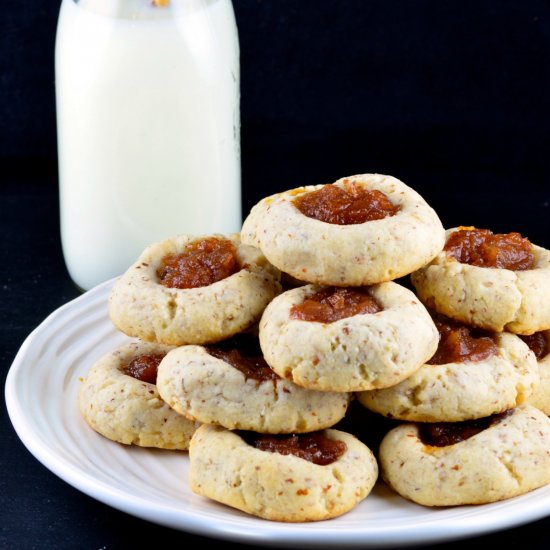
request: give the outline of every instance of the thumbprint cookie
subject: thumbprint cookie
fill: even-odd
[[[92,365],[79,390],[78,401],[81,414],[92,429],[107,438],[123,444],[166,449],[188,450],[190,439],[199,424],[180,415],[166,404],[159,395],[156,385],[157,366],[172,347],[136,341],[132,341],[103,356]]]
[[[109,315],[114,325],[125,334],[147,341],[172,345],[199,344],[217,342],[247,329],[258,321],[267,303],[281,291],[280,272],[269,263],[257,248],[242,244],[237,233],[227,236],[218,235],[198,236],[182,235],[153,244],[146,248],[134,264],[115,282],[109,298]]]
[[[375,457],[369,448],[352,435],[338,430],[330,429],[298,435],[270,435],[251,432],[234,432],[218,426],[203,425],[196,432],[191,442],[189,453],[189,483],[193,492],[263,519],[286,522],[308,522],[329,519],[346,513],[369,495],[378,477],[378,467]]]
[[[244,222],[241,232],[242,241],[260,248],[268,260],[282,271],[300,280],[316,284],[342,286],[363,286],[397,279],[418,269],[433,259],[443,248],[446,233],[437,214],[417,192],[394,177],[376,174],[363,174],[340,179],[332,184],[299,187],[264,198],[252,208]]]
[[[514,407],[529,399],[539,384],[539,368],[534,354],[519,336],[509,333],[490,333],[453,322],[440,316],[435,321],[441,336],[437,351],[429,361],[406,379],[393,387],[357,393],[357,398],[367,408],[388,417],[407,421],[430,422],[454,422],[485,417]]]
[[[405,423],[389,431],[380,444],[379,459],[381,478],[394,490],[405,498],[424,506],[452,506],[489,503],[508,499],[531,491],[550,483],[550,418],[538,409],[527,403],[493,417],[457,423],[431,424]]]
[[[159,366],[157,384],[160,395],[173,409],[191,419],[204,423],[220,425],[229,429],[240,429],[266,433],[297,433],[314,431],[330,427],[342,419],[350,402],[350,394],[333,392],[318,392],[302,388],[278,376],[264,361],[256,336],[239,335],[221,343],[205,346],[188,345],[177,348],[168,353]]]
[[[533,244],[519,233],[495,234],[489,230],[463,226],[447,230],[445,248],[430,263],[411,274],[411,280],[420,299],[429,307],[449,317],[468,324],[494,331],[506,331],[527,335],[550,328],[550,251]]]
[[[301,386],[314,390],[352,392],[392,386],[411,375],[436,352],[439,337],[437,329],[429,313],[412,291],[393,281],[365,287],[347,288],[318,286],[310,284],[286,291],[278,296],[268,305],[261,318],[259,328],[260,344],[266,361],[275,372]]]

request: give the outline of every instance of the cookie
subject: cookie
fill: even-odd
[[[281,440],[280,436],[261,436],[248,432],[241,435],[218,426],[202,425],[195,434],[190,445],[189,483],[193,492],[263,519],[286,522],[308,522],[334,518],[349,511],[369,495],[378,477],[378,465],[370,449],[350,434],[331,429],[309,434],[286,436]],[[283,454],[262,449],[268,448],[288,452],[291,447],[307,459],[293,454]]]
[[[264,361],[256,338],[241,336],[214,346],[182,346],[168,353],[159,366],[157,384],[160,395],[173,409],[189,418],[203,423],[220,425],[226,428],[248,430],[264,433],[298,433],[314,431],[330,427],[342,419],[350,402],[350,394],[331,392],[318,392],[305,389],[279,377]]]
[[[546,415],[550,416],[550,330],[538,332],[528,336],[521,337],[527,344],[536,356],[538,362],[540,375],[540,382],[533,394],[529,397],[528,402],[543,411]]]
[[[405,498],[424,506],[452,506],[489,503],[507,499],[526,493],[550,483],[550,419],[543,412],[528,404],[523,404],[511,410],[504,418],[488,419],[488,426],[467,439],[452,443],[456,438],[450,438],[450,444],[438,446],[425,442],[426,438],[422,430],[425,425],[407,423],[389,431],[381,443],[379,457],[380,472],[383,480],[399,494]],[[476,428],[483,427],[478,420]],[[470,426],[470,433],[477,431]]]
[[[512,269],[469,264],[458,260],[445,250],[439,253],[430,263],[411,274],[411,281],[420,299],[429,307],[446,316],[471,325],[495,331],[507,331],[519,334],[530,334],[540,331],[550,329],[550,251],[530,243],[534,262],[526,268]],[[446,230],[447,245],[456,233],[479,231],[471,227],[459,227]],[[481,255],[483,244],[476,245],[461,246],[475,256],[474,261]],[[504,236],[512,244],[526,244],[518,238],[513,239],[509,234]],[[499,258],[498,246],[487,251],[489,256]],[[465,237],[469,242],[475,240],[464,233]]]
[[[112,352],[106,354],[93,364],[87,376],[83,379],[78,396],[79,410],[90,427],[108,439],[124,444],[167,449],[188,450],[190,439],[199,424],[180,415],[169,407],[160,397],[155,384],[138,379],[128,374],[128,370],[136,365],[136,360],[147,358],[158,361],[173,347],[135,341],[121,346]]]
[[[352,392],[392,386],[407,378],[433,355],[437,347],[439,336],[433,320],[412,291],[394,282],[387,282],[361,289],[344,289],[352,293],[363,291],[368,293],[381,308],[379,312],[351,315],[328,323],[298,319],[293,314],[294,308],[310,299],[325,288],[314,285],[307,285],[286,291],[278,296],[268,305],[261,318],[259,330],[260,343],[266,361],[281,377],[289,379],[300,386],[314,390]],[[332,289],[336,298],[342,290]]]
[[[357,393],[357,399],[368,409],[387,417],[407,421],[430,422],[456,422],[484,417],[510,409],[529,399],[539,384],[539,368],[534,354],[519,337],[510,333],[494,334],[494,353],[479,360],[469,360],[439,364],[425,364],[409,377],[398,384],[388,388]]]
[[[418,193],[394,177],[376,174],[363,174],[340,179],[332,184],[300,187],[264,198],[252,208],[243,224],[241,232],[242,242],[259,247],[270,262],[284,272],[300,280],[316,284],[342,286],[362,286],[393,280],[415,271],[433,259],[444,246],[444,229],[436,213]],[[305,200],[307,208],[302,207]]]
[[[198,236],[182,235],[153,244],[146,248],[135,263],[115,282],[109,298],[109,315],[114,325],[125,334],[147,341],[172,345],[199,344],[217,342],[245,330],[258,321],[267,303],[281,291],[280,272],[269,263],[257,248],[241,244],[238,233],[227,236],[218,235]]]

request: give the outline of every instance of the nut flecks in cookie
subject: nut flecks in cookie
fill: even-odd
[[[292,308],[320,290],[317,285],[307,285],[286,291],[272,300],[263,313],[259,326],[260,343],[267,363],[281,376],[301,386],[312,390],[350,392],[369,390],[395,385],[409,376],[427,361],[437,350],[438,333],[434,323],[428,312],[411,291],[396,283],[389,282],[370,286],[368,292],[383,309],[375,314],[358,314],[329,323],[311,322],[291,318]]]
[[[370,410],[389,417],[411,422],[457,422],[490,416],[516,406],[528,400],[540,382],[539,367],[533,353],[519,337],[513,334],[502,332],[494,336],[499,351],[483,360],[445,363],[441,364],[426,364],[400,383],[384,389],[357,393],[358,400]]]
[[[238,359],[236,368],[232,363],[242,348],[233,346],[225,341],[220,347],[223,351],[220,358],[213,354],[210,346],[182,346],[169,353],[159,366],[157,388],[164,401],[181,414],[203,423],[220,425],[231,430],[248,430],[261,433],[301,433],[314,431],[330,427],[342,419],[350,402],[350,394],[337,392],[317,392],[304,389],[270,372],[263,372],[261,356],[252,354],[247,365],[240,365]],[[239,359],[247,360],[247,349]]]
[[[122,444],[167,449],[187,450],[192,435],[199,425],[172,410],[161,398],[155,385],[128,375],[127,369],[134,359],[149,358],[138,363],[154,366],[156,356],[165,356],[173,347],[139,341],[131,341],[102,356],[93,364],[79,389],[78,402],[81,414],[91,428],[106,438]]]
[[[447,255],[454,258],[459,262],[481,267],[497,268],[518,271],[532,269],[535,262],[533,247],[527,238],[522,237],[517,231],[506,234],[494,234],[491,230],[468,227],[462,227],[457,231],[451,234],[445,245],[444,249]]]
[[[241,243],[238,233],[227,235],[216,234],[206,235],[180,235],[153,244],[147,247],[133,264],[114,284],[109,299],[109,317],[116,327],[129,336],[143,340],[171,345],[210,344],[226,339],[253,326],[259,319],[268,302],[281,291],[280,272],[269,263],[259,249]],[[175,255],[196,249],[196,242],[199,249],[206,243],[221,243],[224,250],[229,249],[229,253],[222,253],[222,265],[231,271],[234,263],[231,251],[235,247],[237,271],[211,284],[194,288],[171,288],[159,283],[157,270],[166,256]],[[203,267],[208,277],[213,274],[209,267],[200,263],[196,273],[190,273],[190,279],[201,284],[205,282],[200,276]]]
[[[550,420],[543,412],[527,403],[513,409],[503,418],[475,435],[457,443],[441,447],[427,446],[419,438],[419,426],[412,423],[404,423],[388,432],[382,441],[379,453],[379,460],[382,477],[395,491],[405,498],[426,506],[453,506],[473,504],[482,504],[504,500],[523,494],[550,483]]]
[[[328,223],[342,225],[359,224],[395,215],[400,207],[393,204],[386,194],[376,189],[368,190],[352,182],[345,181],[341,188],[330,183],[317,190],[303,194],[294,199],[293,203],[301,213],[311,218]]]
[[[351,434],[331,429],[325,431],[326,438],[345,444],[345,450],[335,461],[325,466],[314,463],[291,454],[282,454],[278,452],[264,452],[248,444],[238,433],[215,426],[203,425],[196,433],[190,445],[189,481],[191,490],[195,493],[223,503],[245,512],[268,520],[290,522],[318,521],[340,516],[353,508],[370,493],[378,477],[378,464],[372,451]]]
[[[411,281],[419,298],[429,307],[444,315],[457,321],[496,332],[508,331],[517,334],[528,335],[536,332],[550,329],[550,251],[531,243],[535,264],[528,269],[518,270],[472,265],[458,261],[444,250],[429,263],[411,274]],[[446,240],[450,242],[455,233],[469,233],[470,230],[459,227],[446,230]]]

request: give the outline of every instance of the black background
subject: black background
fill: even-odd
[[[500,231],[519,231],[537,244],[550,248],[548,225],[550,194],[548,171],[548,84],[550,68],[550,3],[541,0],[509,1],[234,0],[241,47],[241,97],[243,196],[244,212],[266,194],[302,185],[324,183],[356,173],[373,172],[392,174],[420,192],[439,214],[445,226],[474,225]],[[59,4],[51,0],[2,3],[0,9],[0,218],[2,237],[0,276],[1,367],[4,378],[25,336],[50,312],[79,294],[66,274],[59,241],[53,48]],[[53,476],[23,447],[12,428],[4,406],[1,419],[0,506],[4,510],[0,533],[0,548],[121,548],[134,546],[149,532],[160,544],[202,542],[196,538],[135,519],[92,500]],[[549,522],[544,520],[479,539],[485,544],[520,543],[543,549],[543,529]]]

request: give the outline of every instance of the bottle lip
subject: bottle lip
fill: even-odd
[[[206,9],[216,4],[227,2],[231,0],[64,0],[98,16],[115,19],[138,21],[142,21],[165,20],[190,15],[195,12]]]

